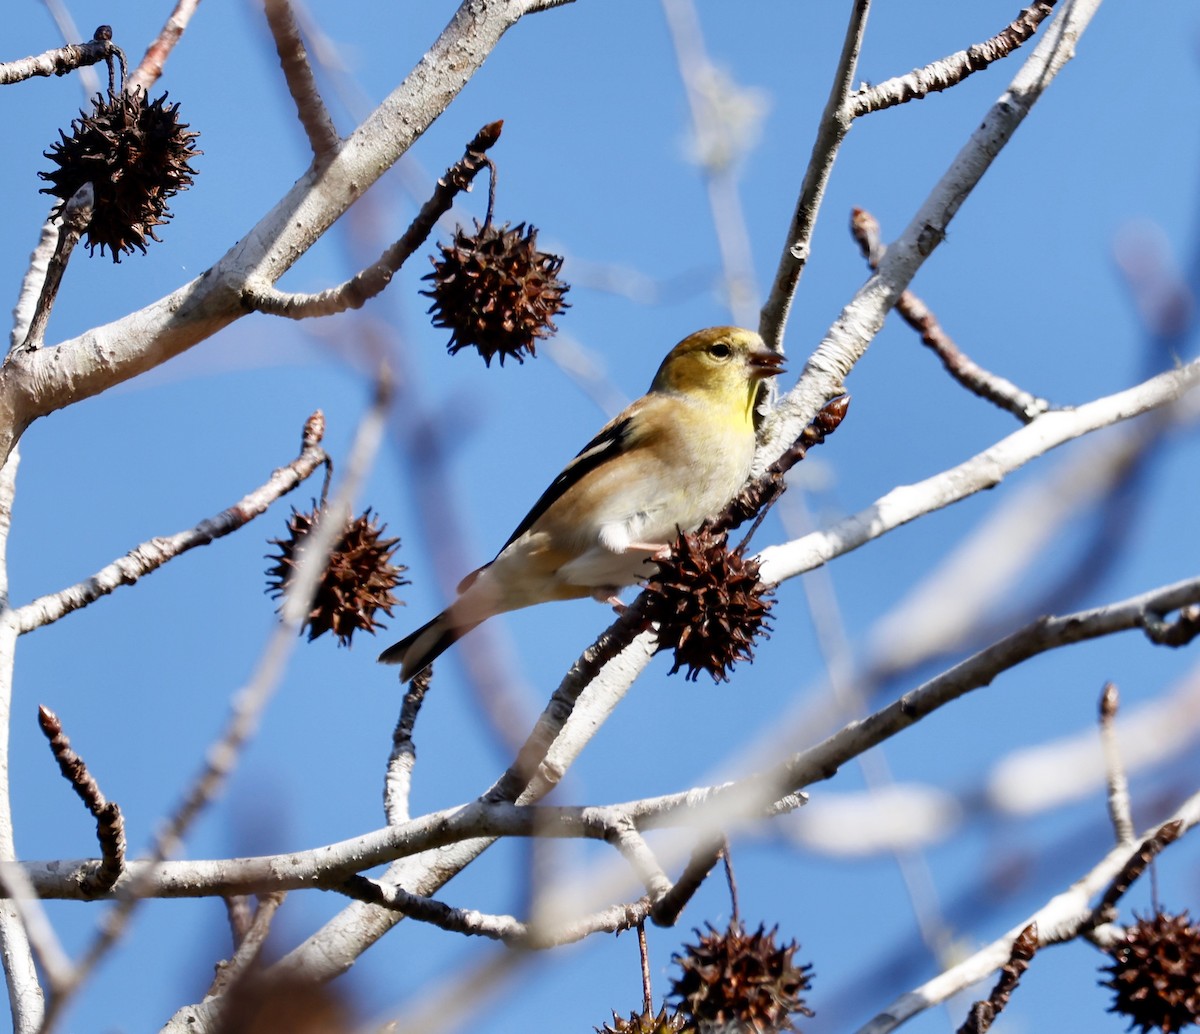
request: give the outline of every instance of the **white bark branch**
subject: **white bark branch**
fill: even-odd
[[[888,1034],[925,1009],[944,1001],[1001,968],[1008,960],[1013,941],[1027,925],[1037,922],[1039,945],[1060,943],[1078,936],[1093,916],[1091,900],[1110,883],[1128,861],[1141,850],[1142,841],[1136,843],[1119,845],[1069,888],[1048,901],[1042,908],[1017,924],[1002,936],[968,958],[931,980],[899,997],[870,1021],[857,1030],[854,1034]],[[1181,821],[1186,831],[1200,822],[1200,792],[1188,799],[1168,821]]]
[[[131,585],[178,555],[231,533],[263,513],[275,501],[298,486],[329,458],[320,446],[320,433],[309,440],[309,430],[319,413],[306,422],[304,447],[299,457],[286,466],[276,469],[267,482],[247,495],[237,503],[192,528],[167,536],[159,536],[141,544],[119,559],[109,564],[84,581],[36,599],[12,611],[10,618],[20,635],[48,624],[109,594],[122,585]]]
[[[943,239],[952,219],[1057,73],[1074,55],[1076,42],[1098,8],[1100,0],[1076,0],[1063,6],[1008,88],[988,112],[897,241],[889,245],[877,271],[849,302],[807,363],[795,388],[780,400],[765,423],[755,473],[765,470],[794,440],[826,401],[845,391],[844,380],[864,354],[902,292],[906,289],[920,267]]]
[[[1004,477],[1052,449],[1087,434],[1179,400],[1200,382],[1200,359],[1161,374],[1131,388],[1072,409],[1047,412],[979,454],[957,466],[918,483],[895,488],[862,511],[828,528],[780,545],[767,547],[759,554],[762,581],[774,585],[850,551],[910,521],[999,484]]]

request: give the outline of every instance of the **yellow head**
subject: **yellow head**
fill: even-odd
[[[720,326],[698,331],[677,344],[663,361],[652,383],[651,391],[679,393],[703,398],[706,403],[719,409],[725,417],[751,420],[760,381],[783,372],[783,357],[767,349],[758,333],[738,327]]]

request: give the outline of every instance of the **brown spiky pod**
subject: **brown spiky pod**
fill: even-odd
[[[795,965],[796,941],[780,947],[774,942],[777,928],[767,932],[762,924],[754,934],[747,934],[740,921],[732,924],[726,932],[719,932],[710,925],[704,934],[697,930],[698,944],[685,946],[683,953],[672,956],[683,972],[674,980],[671,995],[679,1001],[679,1011],[699,1034],[714,1034],[737,1031],[741,1034],[766,1034],[798,1030],[791,1021],[792,1015],[814,1016],[801,994],[810,988],[811,965]]]
[[[726,535],[703,526],[696,532],[681,535],[666,558],[656,560],[658,571],[648,582],[644,599],[644,618],[657,625],[658,650],[674,650],[672,674],[686,666],[688,679],[695,681],[702,670],[708,672],[715,682],[727,681],[729,669],[739,660],[753,660],[752,645],[757,638],[769,634],[768,616],[773,602],[769,589],[760,581],[758,560],[746,557],[742,548],[729,550]]]
[[[95,194],[94,209],[85,235],[89,252],[109,250],[115,263],[136,248],[145,253],[149,240],[159,241],[153,229],[170,221],[167,200],[192,184],[195,171],[188,163],[202,153],[193,145],[197,135],[178,119],[179,104],[168,105],[166,93],[152,103],[141,89],[95,96],[92,110],[72,122],[70,136],[60,131],[60,139],[45,153],[58,167],[38,174],[51,185],[41,190],[60,199],[56,215],[83,184],[92,182]]]
[[[536,249],[537,228],[520,223],[513,227],[494,227],[489,220],[470,234],[459,226],[450,244],[439,245],[441,259],[433,259],[434,271],[425,277],[433,286],[421,293],[432,299],[433,325],[452,330],[448,349],[451,355],[466,347],[475,347],[488,365],[497,356],[502,367],[507,357],[523,363],[525,354],[536,356],[536,341],[557,331],[553,318],[569,305],[563,299],[570,286],[558,278],[563,258]]]
[[[1110,976],[1100,983],[1116,992],[1110,1011],[1128,1018],[1130,1031],[1136,1026],[1144,1033],[1156,1030],[1171,1034],[1200,1021],[1200,931],[1185,912],[1173,915],[1160,910],[1128,927],[1124,939],[1110,951],[1113,961],[1101,970]]]
[[[648,1013],[631,1014],[628,1019],[621,1018],[614,1010],[612,1023],[593,1028],[597,1034],[695,1034],[694,1028],[688,1026],[683,1016],[678,1013],[669,1013],[665,1005],[657,1015],[653,1016]]]
[[[401,604],[391,590],[408,581],[401,577],[407,567],[392,564],[391,559],[399,545],[399,538],[382,538],[386,525],[379,524],[370,509],[350,520],[335,544],[319,583],[309,612],[300,630],[307,628],[309,642],[331,630],[341,646],[350,646],[354,631],[361,630],[373,634],[384,625],[376,619],[379,610],[392,617],[392,608]],[[271,544],[279,547],[279,555],[267,555],[275,563],[267,571],[268,581],[267,592],[277,599],[285,593],[303,554],[305,542],[325,513],[316,503],[309,512],[292,511],[286,538],[271,540]]]

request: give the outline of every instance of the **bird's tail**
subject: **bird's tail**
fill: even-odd
[[[401,681],[406,682],[425,668],[460,638],[478,625],[478,621],[462,624],[453,624],[449,612],[445,611],[381,653],[378,659],[380,663],[401,665]]]

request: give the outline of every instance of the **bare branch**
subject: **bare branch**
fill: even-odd
[[[1093,609],[1064,615],[1041,617],[950,668],[893,703],[788,760],[769,776],[764,796],[775,797],[779,788],[797,789],[833,776],[842,764],[964,694],[991,684],[1000,674],[1033,657],[1047,651],[1128,630],[1144,628],[1147,613],[1159,607],[1170,611],[1200,600],[1200,578],[1193,578]]]
[[[1004,477],[1052,449],[1084,435],[1179,400],[1200,382],[1200,359],[1161,374],[1131,388],[1072,409],[1048,412],[965,462],[921,482],[893,489],[866,509],[828,528],[780,545],[768,547],[760,553],[762,581],[773,584],[802,573],[854,549],[926,513],[936,510],[1000,483]]]
[[[36,897],[22,892],[13,894],[14,900],[0,900],[0,948],[14,1034],[34,1034],[41,1029],[44,1017],[45,1001],[35,960],[35,953],[43,953],[45,943],[34,947],[33,940],[39,936],[36,918],[30,918],[37,903],[24,907],[14,899]],[[7,603],[8,589],[7,549],[12,518],[19,450],[14,449],[7,461],[0,465],[0,601]],[[8,610],[0,607],[0,729],[12,729],[13,678],[17,633]],[[0,865],[16,859],[10,780],[10,735],[2,735],[0,739]],[[14,310],[13,335],[18,334],[29,315],[33,293],[23,291]],[[49,237],[44,233],[31,265],[37,268],[49,253]],[[9,884],[20,883],[19,877],[14,877]]]
[[[905,290],[896,302],[896,310],[906,323],[921,335],[921,341],[935,353],[951,376],[968,390],[1014,415],[1025,424],[1051,408],[1048,401],[1025,391],[1007,380],[979,366],[960,350],[923,301],[910,290]],[[852,210],[851,225],[852,235],[860,247],[872,270],[877,270],[879,262],[886,249],[882,244],[878,221],[864,209],[856,208]]]
[[[1000,977],[988,999],[974,1004],[966,1022],[959,1029],[958,1034],[983,1034],[990,1029],[996,1017],[1007,1004],[1021,977],[1027,969],[1039,947],[1036,921],[1025,927],[1013,942],[1009,960],[1002,968]]]
[[[721,858],[727,840],[723,834],[702,840],[694,849],[681,875],[668,892],[654,903],[650,919],[657,925],[667,927],[673,926],[684,908]]]
[[[1105,759],[1107,791],[1106,798],[1110,817],[1118,843],[1129,843],[1133,841],[1134,830],[1128,782],[1116,735],[1115,719],[1119,708],[1119,694],[1115,683],[1109,682],[1103,687],[1099,712],[1101,741]]]
[[[93,65],[102,61],[109,62],[119,54],[123,66],[124,57],[119,48],[111,42],[111,27],[103,25],[97,29],[93,39],[85,43],[68,45],[33,56],[10,62],[0,62],[0,85],[8,85],[33,77],[62,76],[82,67]]]
[[[406,689],[398,722],[393,734],[393,744],[386,771],[384,794],[384,810],[387,823],[394,826],[406,822],[411,818],[409,807],[412,772],[416,759],[416,750],[413,741],[413,731],[416,719],[429,686],[432,672],[428,667],[413,678]]]
[[[616,904],[592,914],[556,924],[527,923],[508,915],[497,915],[453,907],[437,900],[410,893],[397,886],[384,886],[372,880],[355,876],[339,889],[363,902],[397,911],[410,918],[429,923],[445,930],[471,936],[480,936],[504,942],[515,947],[544,950],[576,942],[596,933],[614,933],[629,929],[644,921],[650,910],[648,897],[629,904]]]
[[[293,319],[326,316],[361,307],[368,300],[382,292],[403,264],[429,236],[439,219],[450,209],[457,194],[468,189],[478,172],[491,164],[484,154],[499,138],[503,123],[496,121],[483,127],[468,144],[464,156],[438,181],[433,194],[401,237],[385,251],[377,262],[344,283],[316,294],[294,294],[281,291],[269,285],[247,285],[242,295],[245,305],[257,311]]]
[[[37,598],[14,611],[11,618],[20,634],[42,627],[105,596],[121,586],[134,584],[142,577],[188,550],[208,544],[237,530],[262,513],[277,499],[294,489],[329,459],[320,444],[325,420],[319,410],[306,421],[301,452],[297,459],[273,472],[269,480],[229,508],[191,528],[166,537],[157,537],[141,544],[121,558],[106,566],[86,580],[52,594]]]
[[[61,772],[97,822],[97,837],[101,852],[101,864],[84,882],[84,894],[103,894],[112,889],[124,871],[126,843],[123,818],[118,804],[108,801],[83,760],[72,748],[56,714],[42,705],[39,709],[39,723]]]
[[[1016,19],[992,38],[906,74],[860,90],[849,99],[849,107],[853,117],[858,117],[915,99],[922,99],[930,93],[945,90],[1010,54],[1030,38],[1054,7],[1055,0],[1039,0],[1019,13]]]
[[[1114,877],[1094,911],[1095,923],[1108,922],[1114,917],[1116,904],[1143,874],[1156,856],[1172,843],[1179,839],[1192,825],[1178,816],[1163,824],[1152,834],[1144,838]]]
[[[0,894],[13,909],[28,939],[30,947],[46,977],[51,992],[56,993],[70,985],[73,978],[73,967],[25,871],[20,865],[9,860],[0,861]],[[42,1025],[32,1026],[25,1021],[34,1019],[33,1011],[14,1010],[15,1027],[19,1030],[39,1030]],[[11,965],[6,955],[4,969],[8,971]],[[36,998],[41,999],[41,990],[38,986]],[[40,1000],[36,1018],[40,1021]]]
[[[852,122],[847,114],[846,103],[851,94],[871,0],[854,0],[840,56],[824,111],[818,129],[773,283],[760,315],[759,331],[766,343],[775,351],[782,352],[787,319],[804,268],[810,256],[812,233],[837,154]],[[827,397],[841,393],[833,391]]]
[[[265,0],[264,12],[275,43],[287,86],[295,104],[300,122],[306,134],[317,165],[324,165],[339,147],[339,136],[317,86],[290,0]]]
[[[1076,44],[1099,5],[1100,0],[1076,0],[1062,8],[1003,96],[992,106],[898,240],[889,247],[877,271],[846,306],[806,364],[797,386],[780,400],[764,424],[755,468],[761,471],[772,463],[827,400],[844,392],[844,380],[865,353],[886,316],[922,264],[940,244],[952,219],[1047,87],[1074,54]],[[772,323],[782,323],[782,316],[763,319],[769,333]]]
[[[258,959],[264,946],[275,914],[287,895],[282,892],[274,892],[261,895],[250,926],[238,944],[236,952],[232,958],[219,964],[216,975],[205,997],[211,997],[225,993],[247,974]]]
[[[1165,615],[1155,614],[1150,615],[1146,625],[1146,631],[1153,641],[1161,645],[1180,647],[1188,644],[1200,634],[1200,607],[1189,607],[1180,611],[1175,620],[1166,622]]]
[[[92,183],[88,182],[79,187],[65,204],[58,227],[58,241],[46,267],[45,279],[21,349],[32,352],[42,346],[45,329],[73,249],[90,223],[93,215],[95,195]]]
[[[547,807],[476,801],[431,813],[397,826],[391,826],[336,843],[288,854],[235,859],[172,861],[132,860],[109,897],[120,898],[136,891],[141,897],[193,898],[319,887],[338,891],[352,874],[384,863],[457,844],[505,836],[608,840],[614,829],[631,824],[637,831],[727,822],[745,822],[787,813],[802,805],[805,795],[787,794],[768,802],[746,804],[745,788],[761,789],[761,782],[745,781],[695,788],[689,791],[605,806]],[[41,898],[83,900],[82,881],[94,863],[89,860],[24,863]]]
[[[1061,942],[1086,932],[1094,919],[1090,899],[1115,876],[1138,849],[1127,845],[1118,845],[1069,888],[1050,899],[1043,907],[996,940],[931,980],[897,998],[870,1021],[857,1030],[854,1034],[888,1034],[925,1009],[944,1001],[980,980],[1003,965],[1011,957],[1013,942],[1028,925],[1036,924],[1041,945]],[[1180,823],[1181,830],[1192,829],[1200,819],[1200,792],[1184,802],[1171,819]]]
[[[606,839],[616,847],[637,875],[639,880],[646,889],[651,901],[657,901],[671,889],[671,882],[663,870],[653,852],[632,820],[615,822]]]
[[[147,49],[138,67],[126,82],[126,89],[132,91],[139,87],[148,93],[151,86],[161,77],[166,60],[186,29],[201,0],[176,0],[175,6],[156,38]]]

